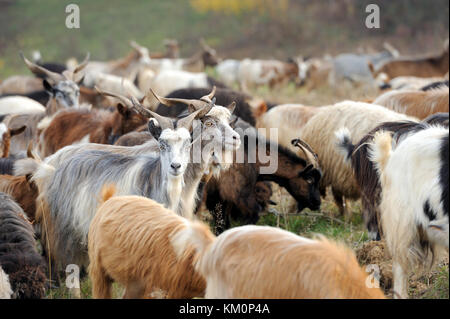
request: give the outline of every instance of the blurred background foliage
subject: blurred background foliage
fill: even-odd
[[[449,32],[449,0],[313,0],[116,0],[0,0],[0,79],[14,73],[27,73],[18,56],[18,51],[23,50],[27,55],[34,49],[39,49],[45,61],[63,61],[72,56],[82,59],[86,51],[90,51],[93,60],[115,59],[127,53],[130,48],[128,42],[133,39],[146,46],[153,52],[163,50],[163,39],[174,38],[180,41],[182,56],[187,56],[195,52],[198,46],[198,40],[201,36],[225,58],[268,58],[273,57],[284,60],[295,55],[320,56],[345,52],[370,52],[380,50],[384,41],[389,41],[404,54],[420,54],[428,52],[439,52]],[[367,29],[364,24],[367,14],[364,9],[370,2],[380,5],[381,29]],[[81,29],[66,29],[65,24],[65,6],[70,3],[79,4]]]

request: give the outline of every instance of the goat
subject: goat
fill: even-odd
[[[233,102],[237,103],[233,114],[252,125],[255,125],[256,119],[264,113],[268,108],[266,104],[262,99],[254,98],[249,95],[229,89],[221,88],[217,88],[215,91],[215,97],[218,105],[228,105]],[[193,99],[198,99],[207,94],[210,90],[206,88],[192,88],[188,89],[182,89],[171,92],[167,97],[170,98]],[[172,117],[177,117],[188,107],[183,103],[177,103],[170,107],[168,107],[160,103],[157,106],[155,111],[159,114]]]
[[[0,98],[6,97],[17,96],[19,95],[24,97],[29,98],[41,104],[42,106],[43,107],[38,110],[43,111],[44,111],[44,105],[47,105],[48,101],[50,97],[48,93],[44,90],[40,90],[38,91],[33,91],[29,93],[23,94],[4,94],[0,96]]]
[[[206,73],[200,72],[196,73],[179,70],[162,70],[155,76],[151,83],[151,87],[154,91],[163,96],[167,95],[171,92],[177,90],[182,89],[205,88],[210,90],[213,86],[220,87],[225,87],[225,85],[217,81],[210,77]],[[156,99],[154,99],[149,101],[150,107],[158,104]]]
[[[439,55],[432,55],[421,57],[403,57],[394,59],[383,64],[379,67],[375,69],[374,65],[369,63],[369,68],[372,74],[375,79],[384,74],[389,79],[401,76],[412,76],[428,78],[429,77],[443,77],[449,70],[449,44],[448,39],[445,43],[443,52]]]
[[[278,131],[278,143],[287,148],[292,148],[291,140],[299,136],[299,130],[304,127],[311,117],[318,113],[321,109],[320,107],[315,107],[298,104],[283,104],[274,107],[261,115],[256,122],[256,127],[265,129],[264,136],[270,136],[269,133],[270,128],[276,128]]]
[[[395,297],[408,298],[408,275],[412,269],[418,267],[422,270],[432,266],[434,262],[439,259],[445,247],[448,253],[449,243],[449,187],[448,183],[449,173],[449,141],[448,128],[438,127],[429,127],[405,138],[400,144],[392,146],[392,138],[389,132],[380,132],[376,134],[370,149],[370,158],[373,162],[379,175],[382,192],[380,206],[382,227],[387,246],[393,258],[394,293]]]
[[[84,142],[104,144],[114,144],[119,137],[147,123],[147,118],[119,103],[115,112],[111,112],[104,110],[76,110],[62,111],[55,115],[48,126],[41,132],[38,146],[40,157],[47,157],[63,147],[71,144]]]
[[[174,124],[170,119],[162,117],[150,111],[144,113],[157,119],[156,126],[154,120],[149,121],[149,130],[158,142],[161,152],[157,153],[149,151],[133,156],[110,153],[102,151],[87,150],[72,157],[57,167],[51,169],[44,167],[44,172],[48,172],[41,181],[38,174],[31,179],[36,182],[40,193],[37,202],[36,220],[41,226],[44,238],[49,244],[49,253],[57,263],[56,268],[73,263],[83,266],[87,264],[86,248],[88,231],[89,226],[98,206],[96,196],[104,185],[112,182],[117,183],[118,193],[123,194],[135,194],[152,198],[181,213],[180,204],[180,196],[183,180],[183,174],[186,168],[190,152],[191,137],[189,133],[193,119],[202,111],[200,110]],[[66,186],[73,191],[62,191]],[[77,190],[73,190],[74,185],[78,185]]]
[[[85,77],[83,83],[86,87],[91,88],[98,87],[104,90],[112,92],[120,95],[123,91],[128,92],[140,100],[144,95],[141,90],[134,85],[131,80],[116,75],[103,73],[88,73]]]
[[[358,82],[371,82],[376,76],[372,77],[370,66],[377,65],[384,62],[389,61],[398,56],[399,54],[397,50],[387,43],[385,43],[384,46],[385,50],[374,54],[360,54],[344,53],[332,58],[332,66],[329,78],[330,83],[335,86],[343,80],[348,80],[353,83]]]
[[[149,64],[152,70],[158,73],[164,70],[181,70],[191,72],[203,72],[207,66],[216,66],[219,61],[217,53],[214,49],[207,45],[203,39],[200,40],[201,49],[196,53],[189,58],[181,59],[152,59]]]
[[[380,240],[382,233],[379,228],[379,205],[381,189],[377,173],[373,165],[368,156],[369,145],[373,140],[374,135],[380,131],[392,132],[396,134],[398,143],[407,136],[420,130],[427,128],[426,124],[430,124],[448,126],[448,114],[439,114],[426,119],[421,123],[410,121],[384,122],[376,127],[365,135],[359,142],[354,145],[351,143],[352,137],[345,127],[336,132],[337,142],[337,146],[342,152],[346,160],[350,161],[354,174],[356,180],[361,190],[361,195],[364,221],[369,232],[369,238],[373,240]]]
[[[13,298],[21,299],[40,298],[44,298],[46,278],[45,274],[46,270],[44,261],[36,250],[36,243],[33,229],[22,209],[6,194],[0,192],[0,266],[9,277],[9,281],[13,292]]]
[[[397,112],[423,119],[432,114],[440,112],[449,112],[449,88],[444,86],[440,88],[427,91],[391,91],[383,94],[374,100],[373,104],[381,105]]]
[[[194,262],[195,270],[205,278],[207,284],[205,298],[236,299],[246,298],[255,299],[267,298],[276,299],[296,299],[300,298],[311,299],[355,299],[386,298],[380,289],[367,287],[366,282],[367,275],[357,262],[355,254],[348,248],[323,238],[313,240],[298,236],[285,230],[267,226],[240,226],[227,231],[215,238],[208,229],[193,223],[189,223],[182,230],[173,233],[171,242],[177,254],[183,258],[194,247],[196,255]]]
[[[68,108],[79,108],[79,89],[76,83],[81,81],[79,72],[86,66],[89,59],[89,54],[87,54],[86,59],[72,71],[67,70],[61,74],[55,73],[50,71],[31,62],[26,59],[21,52],[21,57],[29,69],[35,74],[39,74],[47,77],[43,81],[45,89],[47,90],[51,97],[49,100],[44,112],[33,114],[17,114],[8,116],[3,122],[13,129],[26,125],[25,133],[12,139],[12,146],[11,153],[14,155],[19,155],[25,151],[30,143],[38,134],[38,126],[41,121],[45,124],[49,120],[45,121],[44,119],[53,115],[61,109]]]
[[[212,101],[186,101],[198,109],[194,113],[175,122],[145,109],[134,99],[132,103],[123,96],[117,96],[127,103],[137,108],[147,116],[153,116],[160,123],[157,127],[152,119],[149,123],[149,131],[155,138],[151,146],[145,145],[138,150],[131,148],[111,147],[121,151],[116,153],[96,150],[89,150],[66,157],[60,157],[69,147],[64,148],[48,158],[44,164],[48,166],[62,159],[53,172],[47,168],[37,171],[34,175],[40,194],[37,201],[38,207],[36,214],[37,222],[46,224],[42,228],[46,230],[49,241],[53,246],[49,249],[59,264],[72,263],[75,259],[79,265],[85,265],[85,247],[89,224],[95,213],[98,204],[92,194],[98,194],[102,186],[113,181],[121,194],[134,194],[149,197],[165,205],[181,214],[192,214],[196,189],[204,172],[209,166],[211,155],[207,156],[203,155],[201,163],[187,163],[189,156],[193,156],[190,145],[191,138],[188,132],[196,115],[204,119],[207,130],[201,133],[214,137],[214,146],[230,145],[235,140],[232,133],[220,134],[227,129],[223,125],[214,121],[213,116],[227,117],[222,120],[227,122],[230,112],[223,107],[216,106],[212,108]],[[73,197],[70,192],[60,191],[65,187],[73,189],[74,183],[80,187]],[[196,139],[192,149],[202,146],[210,140]],[[237,146],[225,146],[229,153]],[[56,184],[61,185],[57,190]],[[95,146],[98,144],[85,144]],[[82,202],[83,208],[79,209]]]
[[[19,128],[15,129],[8,129],[8,128],[4,123],[0,123],[0,158],[5,158],[9,156],[10,146],[11,142],[11,138],[16,135],[20,134],[25,131],[26,127],[27,126],[23,126]]]
[[[242,147],[238,149],[236,157],[244,160],[233,163],[230,169],[224,172],[218,177],[211,178],[205,187],[206,206],[211,213],[215,211],[217,203],[221,205],[226,228],[230,228],[230,217],[239,218],[246,223],[257,223],[260,213],[265,209],[268,202],[260,202],[256,189],[256,182],[261,181],[272,181],[285,188],[297,202],[299,212],[307,207],[315,210],[319,208],[321,203],[319,189],[318,189],[321,173],[317,165],[317,161],[311,151],[300,145],[306,155],[302,158],[258,134],[255,129],[239,120],[236,125],[241,136],[241,143]],[[266,154],[270,156],[269,164],[273,163],[276,157],[278,165],[273,173],[262,173],[260,168],[266,166],[265,159],[259,158],[259,154]],[[216,226],[218,223],[218,217],[213,213]]]
[[[37,113],[41,113],[45,112],[46,108],[40,103],[30,98],[22,96],[13,95],[13,96],[0,97],[0,115],[9,114]]]
[[[322,59],[312,58],[314,59],[303,60],[305,59],[300,60],[299,65],[299,73],[298,86],[305,86],[308,92],[321,86],[329,84],[329,77],[333,66],[331,61],[326,58]]]
[[[89,274],[92,281],[93,298],[111,298],[111,285],[114,280],[126,287],[124,298],[149,298],[155,289],[161,289],[166,293],[168,298],[184,298],[203,297],[206,286],[205,279],[195,272],[192,262],[197,257],[193,249],[187,250],[179,260],[171,245],[170,241],[173,236],[187,227],[191,222],[171,211],[154,201],[143,197],[133,196],[123,196],[111,197],[115,190],[110,187],[103,190],[103,202],[94,217],[90,227],[88,236],[90,265]],[[196,222],[196,226],[208,231],[208,226]]]
[[[6,78],[3,82],[0,83],[0,94],[11,94],[18,95],[27,94],[36,91],[43,90],[42,79],[33,76],[25,75],[17,75]]]
[[[216,69],[218,76],[219,80],[225,83],[226,85],[231,86],[235,83],[237,83],[239,79],[239,71],[240,61],[238,60],[231,59],[227,59],[222,61],[217,64]]]
[[[346,126],[355,140],[359,140],[372,129],[383,122],[414,119],[387,109],[381,106],[360,102],[348,101],[344,101],[331,106],[325,106],[321,107],[317,114],[310,118],[308,122],[303,127],[298,129],[298,136],[303,140],[310,145],[313,150],[317,153],[319,160],[319,165],[323,172],[321,183],[322,194],[326,187],[331,185],[333,196],[341,214],[346,214],[344,197],[348,199],[358,199],[360,196],[360,190],[350,166],[345,163],[336,147],[334,133],[339,129]]]
[[[267,85],[271,88],[273,88],[277,85],[281,84],[290,80],[295,80],[298,76],[299,69],[297,62],[289,62],[289,63],[276,60],[257,60],[245,59],[240,62],[238,75],[241,88],[246,92],[251,87],[262,85]]]

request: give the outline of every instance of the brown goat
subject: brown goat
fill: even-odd
[[[39,149],[41,157],[47,157],[63,147],[77,142],[84,141],[92,143],[105,144],[113,144],[121,136],[136,129],[147,122],[146,118],[140,114],[136,113],[119,103],[115,112],[111,112],[106,110],[80,110],[62,111],[57,114],[43,131],[40,137]]]
[[[198,258],[195,263],[195,269],[206,278],[207,284],[205,298],[216,298],[255,299],[265,298],[282,299],[385,299],[384,295],[380,289],[368,287],[366,283],[368,276],[359,265],[354,253],[350,249],[325,239],[313,240],[301,237],[287,231],[272,227],[264,226],[243,226],[234,228],[215,238],[206,230],[195,225],[190,225],[173,236],[172,244],[176,252],[180,255],[184,253],[186,247],[191,250],[193,245],[198,253]]]
[[[443,77],[449,70],[449,44],[447,40],[444,46],[444,50],[439,56],[430,56],[419,58],[403,58],[395,59],[384,64],[379,69],[375,70],[373,65],[369,63],[369,68],[371,71],[374,78],[383,73],[390,79],[401,76],[412,76],[428,78],[429,77]]]
[[[449,88],[443,85],[443,87],[426,91],[390,91],[378,97],[373,103],[374,104],[381,105],[397,112],[416,117],[422,120],[431,115],[437,113],[444,112],[449,113]]]
[[[90,264],[89,273],[91,279],[94,298],[111,298],[111,285],[113,281],[120,283],[126,287],[124,298],[149,298],[155,289],[161,289],[166,292],[168,298],[190,298],[204,295],[206,284],[203,278],[195,272],[193,265],[196,257],[193,249],[189,249],[178,259],[170,243],[172,237],[191,223],[186,219],[165,208],[160,204],[147,198],[135,196],[120,196],[111,198],[115,191],[114,187],[108,186],[103,189],[102,194],[104,203],[100,206],[90,226],[88,239]],[[194,223],[207,231],[207,225]],[[209,231],[211,238],[214,236]]]

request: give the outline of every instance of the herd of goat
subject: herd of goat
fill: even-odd
[[[111,298],[113,281],[125,286],[124,298],[150,298],[159,293],[168,298],[386,298],[381,289],[366,286],[367,274],[359,264],[352,249],[323,237],[308,239],[275,227],[253,225],[272,202],[272,182],[286,190],[294,199],[299,212],[306,208],[318,210],[329,186],[341,214],[349,217],[346,201],[361,199],[363,218],[371,240],[385,240],[393,261],[393,297],[408,298],[408,276],[415,269],[428,269],[448,253],[449,229],[449,133],[448,40],[442,54],[422,57],[403,57],[388,43],[385,51],[374,54],[342,54],[336,57],[278,60],[220,60],[215,50],[201,40],[199,52],[188,58],[180,58],[177,41],[166,41],[166,52],[150,54],[147,48],[131,41],[132,50],[126,57],[109,62],[90,61],[89,53],[81,64],[70,58],[66,64],[44,63],[37,53],[30,62],[21,51],[20,56],[33,75],[15,75],[0,81],[0,271],[0,298],[43,298],[50,287],[61,284],[67,265],[76,265],[91,278],[93,298]],[[352,83],[371,81],[383,90],[374,101],[343,101],[332,105],[316,107],[299,104],[276,105],[250,95],[248,89],[262,84],[275,88],[291,80],[312,90],[321,85],[339,85],[344,79]],[[212,215],[212,226],[200,221],[198,213],[203,205]],[[277,166],[271,171],[261,156],[276,160]],[[218,81],[205,73],[205,67],[215,67]],[[232,220],[239,220],[244,226],[231,228]],[[278,139],[271,139],[271,129],[277,129]],[[80,289],[75,287],[72,296],[80,297]],[[237,83],[242,91],[230,89]]]

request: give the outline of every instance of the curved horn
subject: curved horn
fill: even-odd
[[[119,99],[123,104],[129,108],[133,108],[134,106],[131,100],[125,96],[110,92],[101,90],[96,86],[95,85],[95,90],[100,94],[106,96],[110,96]]]
[[[209,103],[211,103],[212,100],[216,92],[216,86],[213,86],[212,91],[208,94],[200,98],[200,100],[205,101]]]
[[[49,78],[54,81],[57,82],[64,80],[63,76],[57,73],[48,70],[28,60],[24,55],[22,51],[19,52],[19,53],[21,57],[27,66],[30,70],[30,71],[36,75],[43,75],[48,78]]]
[[[318,157],[317,155],[307,143],[299,138],[295,139],[294,138],[291,142],[293,146],[299,147],[305,155],[309,163],[314,164],[312,165],[316,168],[319,166],[318,161]]]
[[[131,100],[133,104],[133,107],[140,113],[145,116],[149,118],[153,117],[157,120],[162,130],[169,128],[170,129],[174,129],[174,126],[172,121],[169,117],[165,117],[160,115],[157,113],[144,108],[135,97],[131,97]]]
[[[86,67],[89,61],[90,57],[90,53],[89,51],[86,55],[86,56],[82,63],[78,65],[77,66],[73,71],[73,74],[75,74],[80,71]]]
[[[168,98],[162,97],[158,95],[150,88],[150,90],[153,95],[160,103],[170,107],[176,105],[176,103],[181,103],[187,105],[192,105],[195,109],[196,110],[200,109],[205,106],[209,104],[211,101],[205,101],[190,99],[172,98]]]

